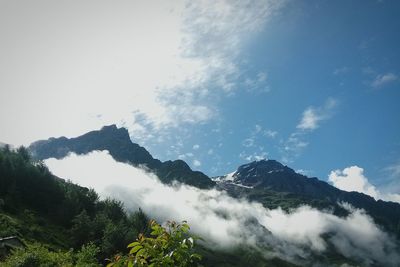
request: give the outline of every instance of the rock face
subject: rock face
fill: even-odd
[[[52,138],[35,142],[30,145],[29,149],[34,157],[41,160],[52,158],[62,159],[71,152],[78,154],[86,154],[92,151],[100,150],[107,150],[116,161],[128,163],[134,166],[144,165],[159,176],[160,180],[166,183],[170,183],[174,180],[201,188],[210,188],[216,184],[207,176],[200,172],[191,170],[189,166],[184,162],[180,160],[162,162],[158,159],[154,159],[150,153],[146,149],[131,141],[128,131],[124,128],[118,128],[114,125],[106,126],[97,131],[92,131],[75,138],[68,138],[64,137],[56,138]]]

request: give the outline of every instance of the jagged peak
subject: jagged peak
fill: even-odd
[[[237,171],[239,172],[255,169],[262,171],[275,171],[289,169],[288,167],[275,160],[269,160],[261,159],[263,160],[254,161],[240,166]]]
[[[107,125],[102,127],[99,131],[100,132],[123,132],[127,134],[129,134],[128,129],[124,127],[117,127],[117,125],[115,124],[110,124],[112,125]]]
[[[102,127],[100,131],[109,130],[116,130],[120,129],[115,125],[117,124],[112,124],[110,125],[106,125]]]
[[[113,124],[109,125],[107,125],[102,127],[100,130],[96,131],[93,131],[100,134],[109,135],[113,135],[118,136],[119,139],[126,139],[128,142],[128,139],[131,143],[130,135],[129,132],[127,128],[121,127],[118,128],[117,125]]]

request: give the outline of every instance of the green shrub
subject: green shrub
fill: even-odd
[[[140,234],[136,241],[128,245],[130,249],[129,254],[124,256],[117,255],[111,263],[106,266],[109,267],[115,267],[126,266],[131,267],[136,266],[167,267],[171,266],[172,267],[197,266],[197,263],[202,257],[194,252],[195,240],[199,238],[189,234],[189,226],[185,221],[181,224],[173,222],[169,222],[165,228],[153,221],[151,221],[151,237],[147,237],[142,234]]]
[[[4,262],[0,263],[0,267],[70,267],[74,266],[81,267],[97,267],[102,266],[97,261],[96,257],[100,250],[94,244],[90,243],[81,247],[81,250],[76,253],[74,253],[72,249],[66,252],[62,251],[52,251],[40,244],[35,244],[29,245],[24,249],[15,249],[9,257]]]
[[[38,244],[29,245],[26,249],[18,249],[14,250],[12,254],[6,260],[1,266],[8,267],[56,267],[60,266],[66,267],[73,266],[72,253],[71,251],[65,252],[52,252],[43,246]]]
[[[87,245],[83,245],[80,251],[75,255],[76,261],[76,267],[97,267],[102,265],[99,265],[96,259],[98,254],[99,254],[100,250],[96,245],[92,243],[88,243]]]

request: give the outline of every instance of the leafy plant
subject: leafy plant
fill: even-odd
[[[152,219],[151,224],[152,233],[150,233],[151,237],[147,237],[142,234],[140,234],[136,241],[128,245],[129,251],[128,255],[124,256],[119,255],[115,256],[113,261],[106,266],[109,267],[115,267],[126,266],[130,267],[137,266],[161,267],[176,266],[197,266],[197,262],[201,260],[202,256],[194,252],[195,240],[201,239],[188,233],[190,228],[186,221],[179,224],[175,222],[168,222],[166,227],[162,227]]]

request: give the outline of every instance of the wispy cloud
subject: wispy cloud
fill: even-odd
[[[390,72],[388,73],[382,74],[378,74],[371,83],[371,86],[374,88],[380,88],[392,83],[398,80],[400,78],[395,74]]]
[[[258,152],[249,153],[245,153],[247,152],[243,151],[239,154],[239,158],[240,158],[247,161],[257,161],[265,159],[269,158],[268,157],[268,153],[262,150]]]
[[[256,160],[267,159],[268,155],[268,152],[266,152],[264,146],[266,145],[267,139],[274,139],[278,135],[278,131],[274,131],[257,124],[251,129],[249,136],[242,141],[242,144],[244,151],[240,152],[239,157],[240,159],[248,161],[252,161]]]
[[[345,66],[338,68],[336,68],[333,72],[334,75],[339,75],[344,74],[348,72],[349,72],[349,68]]]
[[[267,76],[266,72],[259,72],[254,78],[248,77],[246,78],[242,84],[247,91],[265,92],[269,92],[270,90],[269,86],[267,84]]]
[[[309,144],[306,140],[305,142],[305,137],[304,133],[293,132],[286,140],[281,140],[280,143],[280,151],[282,155],[282,156],[281,160],[285,163],[287,164],[293,162],[293,159],[299,157],[303,151]]]
[[[250,148],[248,147],[253,147],[254,145],[254,138],[250,138],[252,137],[248,138],[247,138],[243,140],[242,145],[245,147]]]
[[[331,117],[333,108],[337,105],[337,100],[331,98],[326,101],[326,102],[324,106],[316,108],[311,106],[306,109],[303,113],[302,117],[298,125],[297,126],[298,129],[303,130],[309,130],[311,131],[317,129],[322,121],[329,119]]]
[[[195,159],[193,161],[193,166],[198,167],[202,166],[201,165],[201,162],[199,160]]]
[[[3,77],[0,81],[0,121],[4,128],[0,135],[0,139],[8,143],[23,144],[51,136],[75,136],[106,124],[116,123],[128,127],[131,134],[141,143],[175,129],[182,125],[194,125],[207,122],[218,116],[218,99],[238,89],[247,76],[243,74],[246,66],[237,60],[241,54],[243,45],[265,26],[268,21],[283,5],[284,1],[273,0],[265,1],[254,0],[248,1],[180,1],[168,2],[155,0],[142,2],[128,1],[115,6],[106,2],[93,6],[84,1],[73,1],[68,8],[64,8],[62,3],[57,2],[47,5],[26,1],[24,5],[10,3],[7,7],[0,10],[0,29],[3,37],[0,68]],[[261,72],[254,78],[258,84],[266,81],[265,73]],[[29,113],[10,108],[21,104]],[[21,21],[11,29],[7,26],[16,19]],[[27,12],[34,4],[39,13]],[[21,74],[25,72],[24,79],[13,79]],[[45,49],[42,41],[46,39],[46,46],[53,49]]]
[[[391,174],[390,175],[390,176],[395,177],[396,177],[400,178],[400,161],[397,162],[388,166],[383,169]]]
[[[400,160],[397,160],[397,161],[384,168],[383,167],[384,182],[380,187],[382,191],[386,194],[391,195],[397,195],[397,201],[400,202]]]
[[[311,132],[319,128],[322,122],[331,118],[333,114],[334,109],[338,104],[338,100],[333,98],[328,98],[328,99],[323,106],[315,107],[311,106],[305,109],[303,112],[300,120],[296,127],[296,130],[289,135],[287,139],[280,139],[279,149],[281,154],[281,161],[287,164],[292,163],[294,159],[300,156],[304,150],[309,144],[307,140],[307,135]]]
[[[269,137],[274,138],[276,137],[278,133],[277,131],[270,130],[266,130],[265,129],[264,134]]]

